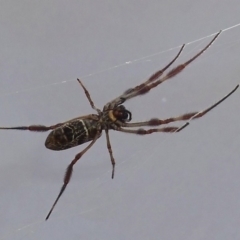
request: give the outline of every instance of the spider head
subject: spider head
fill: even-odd
[[[123,122],[127,122],[131,121],[132,117],[132,116],[131,112],[126,109],[123,105],[120,105],[118,106],[112,110],[109,111],[109,116],[111,120],[115,122],[117,120]]]

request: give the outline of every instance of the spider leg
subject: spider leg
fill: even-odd
[[[95,137],[89,145],[79,153],[78,153],[72,161],[68,166],[66,170],[66,172],[64,178],[64,182],[62,187],[56,199],[45,220],[48,220],[55,206],[66,188],[71,178],[73,170],[73,167],[77,161],[81,158],[83,154],[89,150],[93,145],[95,143],[99,136],[99,132],[98,131]]]
[[[10,127],[0,127],[0,130],[27,130],[35,132],[43,132],[47,131],[52,130],[61,126],[67,123],[76,119],[87,119],[98,120],[98,116],[94,114],[90,114],[88,115],[77,117],[75,118],[64,122],[49,126],[39,125],[22,126]]]
[[[146,85],[150,84],[149,83],[154,81],[158,79],[173,63],[177,60],[184,48],[185,44],[184,43],[175,57],[170,63],[160,70],[151,75],[148,79],[148,80],[141,84],[124,92],[124,93],[115,99],[110,102],[106,104],[106,107],[104,107],[104,111],[107,108],[112,108],[112,105],[118,105],[123,103],[124,101],[125,103],[125,95],[127,95],[140,89]]]
[[[172,61],[162,69],[156,72],[150,76],[148,80],[141,84],[133,88],[126,91],[125,90],[125,94],[129,94],[135,91],[137,91],[144,87],[146,85],[147,85],[152,82],[156,80],[171,66],[178,58],[183,50],[183,49],[185,46],[185,45],[184,43],[178,53]]]
[[[221,99],[217,102],[206,109],[202,111],[197,112],[191,116],[188,120],[190,120],[186,123],[189,123],[191,120],[202,117],[203,116],[208,112],[210,111],[221,103],[237,90],[239,86],[239,83],[235,88]],[[185,124],[177,130],[177,132],[181,131],[184,127]]]
[[[50,126],[38,125],[23,126],[11,127],[0,127],[0,130],[27,130],[37,132],[43,132],[47,131],[52,130],[63,125],[65,123],[58,123],[58,124]]]
[[[115,129],[114,130],[122,132],[135,134],[142,135],[151,134],[155,132],[160,132],[173,133],[178,132],[179,127],[174,127],[175,126],[171,127],[157,128],[155,128],[146,130],[141,128],[137,129],[125,129],[121,127],[119,127]],[[190,124],[188,123],[186,124],[185,124],[184,128],[188,125]],[[183,129],[182,127],[181,131]]]
[[[202,54],[209,48],[219,35],[220,35],[221,31],[219,32],[218,32],[208,45],[203,48],[203,49],[190,59],[184,63],[179,65],[173,69],[168,72],[165,76],[148,85],[143,86],[141,89],[137,89],[137,91],[131,92],[130,93],[126,95],[125,100],[132,98],[136,96],[145,94],[151,90],[151,89],[156,87],[160,84],[169,79],[177,75],[178,74],[186,67],[197,58]]]
[[[111,146],[110,141],[108,129],[106,129],[105,132],[106,133],[107,147],[109,152],[112,165],[112,179],[114,178],[115,166],[115,161],[113,155]]]
[[[81,86],[84,90],[86,96],[92,108],[98,112],[99,114],[101,112],[100,109],[96,108],[93,101],[92,100],[90,94],[86,88],[83,84],[80,79],[77,79],[77,80],[80,84]]]
[[[109,108],[112,106],[121,104],[127,100],[128,100],[139,95],[141,95],[145,94],[151,90],[151,89],[156,87],[160,84],[169,79],[177,75],[178,74],[187,66],[202,54],[210,47],[217,38],[220,35],[221,31],[219,31],[210,42],[210,43],[206,45],[203,49],[190,59],[184,63],[179,65],[173,69],[168,72],[164,77],[161,78],[160,79],[158,75],[157,78],[152,77],[155,80],[151,81],[147,80],[146,82],[134,88],[127,91],[111,102],[107,104],[104,108],[105,109]],[[158,72],[152,75],[152,76],[157,75]]]
[[[201,111],[188,113],[180,116],[161,120],[162,119],[155,118],[148,120],[150,121],[131,123],[122,123],[121,121],[117,121],[117,125],[118,124],[122,127],[132,127],[151,126],[158,126],[163,124],[167,124],[172,122],[179,121],[190,120],[202,117],[203,116],[221,103],[225,100],[236,91],[239,86],[238,84],[234,89],[218,101],[209,107]],[[181,127],[178,130],[179,132],[182,127]]]

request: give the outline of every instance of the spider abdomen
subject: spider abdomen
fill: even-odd
[[[46,149],[47,148],[53,150],[62,150],[74,147],[82,144],[89,141],[94,140],[92,139],[96,136],[97,130],[97,121],[92,120],[88,119],[75,119],[53,130],[48,136],[45,142]]]

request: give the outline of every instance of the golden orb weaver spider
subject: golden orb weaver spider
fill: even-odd
[[[79,152],[68,166],[64,178],[64,182],[62,187],[46,218],[47,221],[59,199],[63,193],[71,178],[74,164],[81,158],[83,154],[89,150],[101,135],[103,129],[105,132],[107,145],[112,165],[112,178],[114,177],[115,163],[109,137],[109,130],[113,130],[133,134],[144,135],[156,132],[162,132],[175,133],[180,131],[190,123],[188,122],[181,127],[168,127],[144,129],[143,128],[135,129],[130,129],[137,127],[151,127],[166,124],[177,121],[189,121],[203,116],[222,102],[238,89],[239,85],[238,85],[229,93],[211,106],[204,110],[199,112],[193,112],[181,115],[181,116],[164,119],[153,118],[147,121],[141,122],[129,123],[132,118],[132,113],[121,104],[134,97],[148,93],[149,91],[165,81],[177,75],[187,66],[207,50],[220,34],[221,30],[215,36],[204,48],[189,60],[184,63],[179,65],[171,70],[163,76],[162,75],[179,57],[185,45],[183,45],[178,53],[172,61],[166,66],[152,75],[147,81],[126,91],[121,95],[106,104],[102,111],[95,106],[88,91],[80,80],[77,79],[83,89],[88,100],[92,108],[97,111],[97,114],[91,114],[75,118],[62,123],[50,126],[36,125],[13,127],[0,127],[1,130],[27,130],[37,132],[43,132],[52,130],[48,136],[45,143],[46,148],[53,150],[64,150],[91,141],[89,145]]]

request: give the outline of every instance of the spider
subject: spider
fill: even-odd
[[[105,130],[107,147],[110,157],[112,165],[112,178],[114,177],[115,163],[109,137],[109,130],[113,130],[126,133],[142,135],[151,134],[155,132],[160,132],[175,133],[180,131],[188,125],[190,120],[202,117],[203,116],[222,102],[238,89],[239,85],[238,85],[224,97],[214,104],[202,111],[189,113],[181,115],[181,116],[164,119],[153,118],[147,121],[141,122],[129,123],[132,118],[131,112],[125,108],[122,104],[131,98],[148,93],[149,91],[165,81],[172,78],[178,74],[187,66],[208,49],[221,33],[220,30],[214,37],[204,48],[189,60],[184,63],[179,65],[168,72],[163,76],[163,74],[178,58],[183,50],[185,43],[181,48],[173,60],[166,66],[152,75],[145,82],[126,91],[121,95],[108,103],[104,106],[102,111],[95,106],[88,91],[79,78],[77,80],[83,89],[88,100],[92,108],[96,110],[97,114],[91,114],[74,118],[65,122],[50,126],[36,125],[12,127],[0,127],[1,130],[27,130],[37,132],[44,132],[50,130],[52,130],[48,136],[45,143],[46,148],[53,150],[63,150],[77,146],[87,142],[92,141],[80,152],[79,152],[68,166],[65,173],[62,187],[45,220],[49,218],[54,208],[67,186],[71,178],[73,170],[73,167],[77,162],[94,144],[101,135],[102,131]],[[155,126],[166,124],[177,121],[185,121],[189,121],[181,127],[164,127],[160,128]],[[141,128],[137,129],[132,129],[132,127],[151,127],[155,128],[145,129]]]

